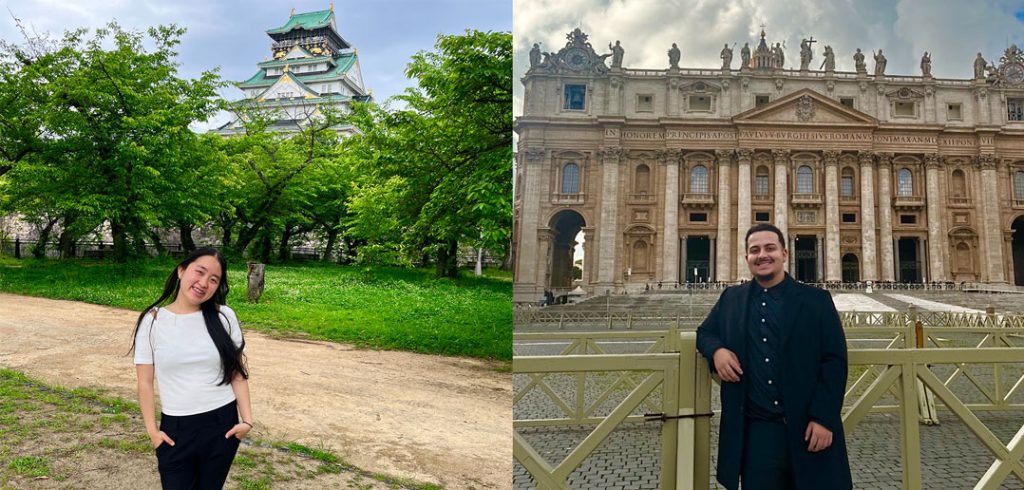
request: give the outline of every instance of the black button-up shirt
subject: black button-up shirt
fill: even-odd
[[[776,421],[784,418],[782,393],[779,387],[779,355],[782,349],[781,338],[785,295],[792,280],[787,274],[781,283],[766,289],[755,283],[748,310],[747,341],[748,360],[743,372],[747,375],[747,393],[746,416],[757,419]]]

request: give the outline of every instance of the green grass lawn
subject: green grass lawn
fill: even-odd
[[[313,263],[266,266],[266,290],[259,304],[245,303],[246,281],[245,263],[230,263],[228,277],[231,287],[228,303],[236,312],[246,328],[284,335],[304,335],[310,338],[351,343],[374,348],[502,360],[510,360],[512,331],[511,277],[508,273],[488,270],[483,277],[474,277],[470,271],[457,279],[435,279],[431,270],[348,266]],[[141,310],[156,299],[176,262],[167,257],[121,264],[94,260],[45,260],[0,258],[0,291]]]

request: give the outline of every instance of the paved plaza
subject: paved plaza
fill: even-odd
[[[624,423],[571,476],[570,483],[574,488],[627,489],[659,488],[661,422]],[[994,456],[957,417],[939,404],[938,425],[920,425],[923,488],[972,488],[993,462]],[[902,474],[900,456],[899,417],[894,413],[872,413],[860,422],[849,436],[848,447],[855,487],[869,489],[900,489]],[[1000,313],[1019,311],[1024,297],[1016,294],[982,294],[951,292],[937,293],[877,291],[870,294],[859,292],[841,292],[832,294],[840,311],[877,312],[906,311],[911,304],[923,311],[982,312],[990,304]],[[592,427],[522,428],[517,431],[550,463],[557,464],[589,433]],[[562,414],[539,390],[533,390],[514,406],[515,420],[558,417]],[[1024,414],[1018,412],[975,412],[979,418],[1005,445],[1021,427]],[[552,341],[532,343],[516,341],[516,355],[555,355],[569,344]],[[552,373],[545,378],[545,383],[564,400],[574,400],[576,388],[576,377]],[[588,404],[597,398],[619,374],[593,373],[587,376],[584,397]],[[965,376],[961,376],[949,386],[965,402],[982,402],[985,396]],[[598,344],[607,353],[640,353],[651,345],[651,341],[611,341]],[[971,374],[986,386],[991,384],[995,373],[991,365],[970,365]],[[535,488],[532,479],[521,465],[515,463],[513,483],[516,489]],[[1024,371],[1024,366],[1004,366],[1001,380],[1006,390]],[[717,449],[718,418],[712,418],[712,488],[720,488],[714,481],[714,459]],[[605,402],[597,411],[597,415],[608,414],[627,392],[622,389],[619,398]],[[661,403],[659,390],[650,397],[651,406],[636,409],[634,416],[650,411]],[[930,366],[942,381],[953,372],[954,366]],[[1024,484],[1011,475],[1001,488],[1024,489]],[[710,292],[691,302],[710,305],[718,295]],[[526,376],[515,375],[514,382],[517,393],[530,381]],[[868,341],[851,342],[851,348],[885,347]],[[895,397],[887,395],[875,405],[895,405]],[[973,345],[975,338],[965,337],[955,342],[959,345]],[[718,390],[717,385],[713,389],[713,408],[719,409]],[[1014,403],[1024,403],[1024,394],[1019,393],[1010,400]],[[517,331],[535,331],[539,329],[517,325]],[[853,366],[850,371],[861,372],[865,368]],[[661,302],[646,300],[653,306]]]

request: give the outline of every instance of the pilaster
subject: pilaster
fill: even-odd
[[[523,196],[521,202],[522,204],[519,235],[519,250],[516,256],[515,278],[513,288],[515,302],[536,302],[539,298],[539,285],[544,277],[544,271],[538,272],[538,263],[542,257],[541,253],[547,251],[541,249],[538,237],[538,228],[540,227],[541,179],[543,169],[550,167],[550,153],[542,148],[533,147],[523,151],[519,161],[520,171],[523,175],[523,189],[519,189]]]
[[[598,228],[598,282],[599,290],[613,288],[615,280],[615,273],[620,269],[616,262],[617,240],[620,234],[617,221],[618,213],[618,194],[619,170],[622,151],[620,147],[603,147],[601,151],[602,192]]]
[[[1001,283],[1005,282],[1003,252],[1002,233],[1000,229],[1000,218],[1001,214],[998,204],[998,173],[996,168],[997,160],[994,155],[982,155],[976,158],[978,165],[981,169],[982,199],[982,228],[984,244],[984,262],[986,266],[987,277],[983,280]]]
[[[729,281],[731,274],[730,264],[732,263],[730,234],[731,228],[731,169],[735,154],[734,150],[716,150],[718,175],[718,209],[717,213],[718,227],[717,238],[715,245],[715,280],[722,282]]]
[[[892,228],[892,208],[891,203],[892,195],[891,178],[892,172],[891,161],[894,154],[888,153],[878,153],[877,157],[878,161],[878,176],[879,186],[878,195],[879,199],[878,206],[878,214],[880,229],[880,242],[881,254],[880,280],[891,282],[895,280],[894,272],[895,268]]]
[[[943,197],[940,192],[939,183],[939,174],[941,170],[941,160],[937,154],[925,154],[926,176],[926,188],[928,232],[929,272],[929,280],[935,282],[943,282],[947,280],[944,255],[947,245],[947,239],[942,217],[943,209],[942,210]]]
[[[664,218],[662,249],[662,265],[661,282],[666,282],[670,284],[679,282],[678,272],[679,268],[679,236],[678,232],[679,222],[678,215],[680,203],[679,198],[679,170],[681,153],[677,150],[659,150],[658,155],[659,163],[665,166],[665,196],[663,212]]]
[[[737,266],[735,280],[749,279],[750,275],[744,257],[746,248],[745,243],[745,235],[751,226],[751,161],[753,152],[749,149],[738,149],[737,154],[738,169],[737,174],[738,189],[737,236]]]
[[[862,254],[861,281],[876,281],[878,266],[876,256],[875,213],[874,200],[874,184],[873,180],[874,156],[872,152],[861,152],[859,156],[861,175],[861,197]]]
[[[782,232],[785,237],[789,237],[788,226],[788,213],[789,207],[788,198],[788,172],[790,157],[790,152],[787,150],[777,150],[772,151],[775,167],[774,223]],[[786,270],[790,269],[788,262]]]
[[[823,155],[825,166],[826,230],[825,243],[825,257],[826,261],[825,272],[825,282],[841,281],[840,239],[839,222],[839,206],[838,202],[839,196],[837,167],[839,152],[832,150],[826,150]]]

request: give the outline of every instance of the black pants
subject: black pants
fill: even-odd
[[[176,444],[171,446],[165,442],[156,448],[156,453],[162,485],[164,490],[218,489],[222,488],[239,445],[239,439],[233,436],[225,439],[224,435],[238,422],[236,400],[209,412],[186,416],[174,416],[161,414],[160,430],[166,433]]]
[[[771,422],[747,418],[745,428],[745,436],[741,474],[742,488],[762,490],[795,490],[795,485],[788,446],[786,439],[786,425],[782,422]]]

